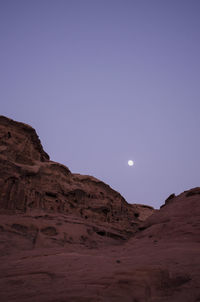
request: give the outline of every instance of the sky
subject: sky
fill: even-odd
[[[183,191],[200,185],[200,7],[200,0],[31,0],[0,0],[0,114],[31,125],[36,129],[45,150],[50,156],[51,160],[64,164],[74,173],[92,175],[108,184],[123,195],[129,203],[141,203],[159,208],[171,193],[179,194]],[[135,164],[131,167],[126,163],[131,159]]]

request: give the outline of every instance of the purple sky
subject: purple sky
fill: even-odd
[[[200,186],[200,0],[85,0],[0,0],[0,114],[32,125],[39,135],[45,149],[53,160],[65,164],[73,172],[92,175],[104,181],[118,191],[131,203],[144,203],[158,208],[171,193],[177,193],[196,186]],[[135,160],[135,164],[132,168],[126,164],[129,159]]]

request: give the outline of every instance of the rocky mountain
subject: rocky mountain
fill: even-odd
[[[80,243],[92,247],[109,241],[118,243],[121,240],[125,240],[131,236],[140,222],[153,213],[153,208],[141,205],[134,205],[128,204],[124,198],[117,192],[101,181],[91,176],[73,174],[66,166],[49,160],[48,154],[44,151],[39,139],[34,129],[28,125],[14,121],[5,117],[0,116],[0,200],[1,226],[6,232],[23,235],[23,248],[30,248],[32,243],[32,248],[40,244],[49,246],[59,245],[63,246],[72,242]],[[9,243],[13,246],[12,238],[6,239],[5,246],[2,244],[3,249],[0,250],[3,254],[9,252]],[[7,223],[7,214],[11,220],[10,224]]]
[[[14,121],[4,116],[0,116],[0,268],[0,301],[41,302],[95,301],[152,302],[170,301],[179,302],[200,302],[200,187],[184,192],[178,196],[171,194],[159,211],[147,206],[135,204],[128,204],[121,195],[106,184],[91,176],[74,174],[65,166],[50,160],[48,154],[44,151],[40,141],[34,129],[28,125]]]

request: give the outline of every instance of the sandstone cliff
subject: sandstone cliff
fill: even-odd
[[[177,196],[171,194],[161,209],[156,211],[150,207],[139,205],[129,205],[122,196],[107,185],[94,177],[74,174],[65,166],[51,161],[44,150],[34,129],[27,125],[13,121],[5,117],[0,117],[0,269],[0,302],[7,302],[149,302],[200,302],[200,188],[195,188],[184,192]]]
[[[22,248],[38,245],[42,241],[44,246],[46,241],[48,246],[56,244],[64,245],[73,242],[80,242],[86,245],[95,246],[102,241],[102,236],[107,238],[102,242],[125,240],[136,230],[138,224],[152,214],[154,210],[150,207],[139,205],[134,205],[128,204],[122,196],[108,185],[97,179],[91,176],[73,174],[66,166],[49,160],[48,154],[44,151],[40,141],[34,129],[28,125],[14,121],[5,117],[0,116],[0,213],[5,215],[10,214],[16,214],[8,219],[13,220],[15,216],[17,221],[4,225],[2,216],[1,228],[11,233],[16,232],[27,240],[30,239]],[[40,221],[44,221],[44,216],[46,217],[44,226],[39,227]],[[57,219],[63,220],[56,226],[54,222],[58,223]],[[78,229],[74,233],[74,224]],[[49,239],[50,236],[55,236],[54,240]],[[46,237],[41,240],[38,239],[41,237]],[[3,254],[7,250],[3,248]]]

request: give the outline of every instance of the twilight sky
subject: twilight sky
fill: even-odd
[[[32,125],[36,130],[45,149],[52,159],[68,166],[72,172],[92,175],[102,180],[118,191],[131,203],[144,203],[158,208],[171,193],[179,193],[187,189],[200,185],[200,0],[194,0],[16,0],[0,0],[0,114]],[[135,166],[129,167],[127,163],[129,159],[135,160]]]

